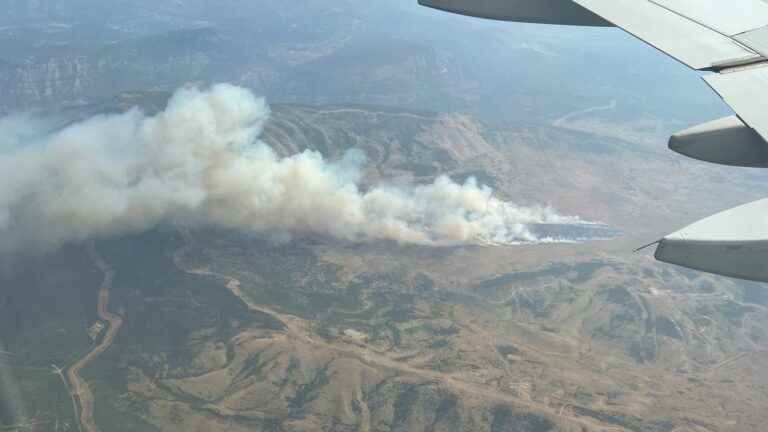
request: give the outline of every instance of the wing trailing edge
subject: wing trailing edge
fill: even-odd
[[[764,140],[768,141],[768,64],[763,64],[740,70],[726,73],[709,75],[703,79],[712,87],[746,124],[756,131]]]

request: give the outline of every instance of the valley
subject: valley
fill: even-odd
[[[674,225],[673,216],[682,212],[694,218],[711,210],[687,205],[708,193],[730,194],[733,200],[749,200],[751,192],[720,181],[701,191],[683,187],[692,179],[741,175],[719,168],[685,167],[667,157],[618,145],[608,153],[584,147],[590,141],[583,131],[496,129],[466,116],[384,111],[365,108],[277,105],[263,139],[283,155],[310,148],[337,159],[349,148],[363,149],[368,159],[364,182],[424,182],[441,173],[460,179],[470,175],[492,182],[502,197],[527,204],[551,193],[562,212],[600,219],[623,233],[618,238],[570,244],[434,248],[386,243],[351,243],[299,232],[284,241],[259,234],[168,226],[152,232],[95,242],[96,255],[79,246],[67,254],[91,269],[90,294],[84,297],[84,310],[94,307],[79,331],[82,339],[95,319],[109,323],[100,343],[77,354],[70,345],[65,349],[76,364],[67,371],[75,394],[86,401],[79,415],[85,430],[369,430],[682,431],[760,430],[760,407],[768,397],[768,383],[761,370],[768,333],[767,303],[759,285],[727,280],[654,263],[647,255],[631,253],[632,247]],[[73,414],[66,388],[51,374],[52,392],[24,388],[28,398],[58,397],[34,416],[44,430]],[[678,177],[645,175],[632,178],[636,194],[627,196],[624,182],[606,181],[623,169],[631,175],[635,160],[647,174],[677,169]],[[13,300],[5,303],[4,319],[36,305],[35,294],[10,291]],[[658,189],[679,187],[687,200],[670,201],[668,214],[656,208]],[[63,364],[52,350],[41,350],[26,367]],[[26,338],[8,348],[23,353]],[[44,259],[54,268],[62,255]],[[31,331],[40,325],[20,318]],[[570,178],[570,188],[562,188],[561,178]],[[557,136],[557,147],[544,145]]]
[[[462,185],[470,179],[493,189],[492,197],[527,208],[545,208],[595,224],[531,224],[540,244],[490,242],[458,246],[410,245],[391,240],[340,239],[312,229],[278,232],[201,224],[197,213],[169,219],[154,205],[131,206],[130,194],[94,194],[93,213],[112,204],[129,217],[146,210],[151,217],[116,233],[105,228],[111,220],[94,218],[95,231],[73,233],[44,254],[11,253],[0,257],[0,430],[33,432],[247,432],[762,432],[768,418],[768,292],[763,285],[718,277],[660,264],[646,251],[632,251],[703,217],[766,196],[768,176],[762,170],[720,167],[687,159],[666,149],[670,133],[731,113],[694,73],[616,29],[579,29],[482,21],[430,11],[400,0],[342,1],[221,0],[214,9],[205,1],[9,0],[0,22],[0,160],[13,150],[37,144],[37,137],[83,121],[136,108],[149,116],[164,110],[174,90],[229,81],[266,98],[271,114],[259,138],[283,158],[309,150],[335,163],[353,151],[365,157],[356,187],[364,193],[382,185],[390,189],[428,185],[443,175]],[[101,147],[73,146],[75,158],[38,171],[22,169],[11,193],[29,183],[75,175],[96,166],[96,190],[137,184],[142,170],[177,170],[162,181],[195,175],[195,163],[145,168],[138,162],[122,172],[110,163],[132,147],[92,159]],[[67,209],[71,196],[50,194],[62,224],[94,217]],[[18,233],[9,222],[25,216],[0,209],[0,226],[8,237]],[[22,195],[17,208],[30,209],[39,197]],[[27,119],[37,126],[32,135],[21,133]],[[56,231],[57,223],[33,231]]]

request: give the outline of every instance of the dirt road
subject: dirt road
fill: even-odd
[[[82,377],[80,373],[86,366],[97,358],[109,348],[113,343],[123,322],[122,318],[108,310],[111,286],[114,276],[114,271],[98,253],[93,244],[89,244],[88,249],[89,254],[94,264],[103,274],[104,278],[100,287],[98,296],[97,311],[99,318],[108,324],[102,340],[89,352],[67,369],[66,374],[73,397],[78,401],[80,409],[79,418],[81,429],[87,432],[98,432],[93,418],[94,400],[93,394],[88,384]]]
[[[575,117],[594,112],[603,111],[608,111],[616,109],[617,105],[617,100],[612,100],[609,104],[602,106],[598,106],[580,110],[575,111],[568,114],[553,121],[552,125],[556,127],[565,127],[568,121]]]
[[[380,352],[360,347],[339,346],[314,337],[308,330],[309,326],[301,318],[281,313],[255,303],[242,293],[240,281],[229,276],[216,273],[206,268],[195,268],[185,265],[182,258],[189,246],[179,248],[174,257],[175,264],[179,270],[192,275],[217,277],[226,281],[226,288],[244,304],[249,310],[266,314],[283,323],[286,328],[285,332],[292,338],[347,356],[355,358],[365,363],[418,376],[439,382],[469,394],[482,398],[488,398],[550,414],[554,417],[559,413],[547,405],[499,391],[493,388],[464,381],[448,374],[426,369],[415,367],[391,358]],[[598,431],[610,429],[620,431],[625,429],[588,417],[572,417],[569,421]]]

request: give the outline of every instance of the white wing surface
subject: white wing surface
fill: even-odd
[[[725,66],[756,61],[762,58],[758,53],[735,40],[733,35],[752,30],[768,24],[768,4],[760,0],[735,0],[735,2],[749,4],[754,12],[763,14],[763,20],[758,20],[746,13],[732,12],[745,10],[722,1],[706,0],[656,0],[574,0],[580,5],[692,68],[701,70],[721,68]],[[716,17],[719,11],[724,15],[722,21]],[[720,8],[715,7],[714,3],[721,4]]]
[[[672,150],[697,159],[720,164],[753,167],[768,167],[768,3],[764,0],[418,0],[422,5],[466,15],[510,21],[557,24],[602,26],[615,25],[693,69],[714,72],[703,79],[733,108],[737,115],[711,121],[673,135],[668,143]],[[763,200],[721,213],[694,224],[659,241],[656,258],[662,261],[728,276],[768,282],[768,219],[768,200]]]

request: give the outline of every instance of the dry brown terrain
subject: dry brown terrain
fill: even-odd
[[[549,127],[496,129],[463,114],[437,115],[363,108],[278,105],[263,138],[283,155],[310,148],[336,159],[351,147],[363,150],[368,157],[364,186],[380,182],[426,182],[443,173],[460,181],[472,175],[494,187],[498,196],[526,205],[550,203],[561,212],[607,223],[625,233],[617,239],[578,244],[436,248],[403,246],[390,243],[352,244],[309,233],[297,233],[285,243],[254,233],[164,227],[158,231],[99,242],[101,284],[98,316],[111,325],[99,344],[68,371],[74,392],[84,402],[81,415],[86,430],[117,431],[511,431],[760,432],[766,420],[763,408],[768,404],[768,375],[764,374],[768,344],[768,298],[761,285],[738,282],[655,263],[647,251],[636,255],[630,251],[705,215],[759,197],[764,189],[762,172],[714,167],[675,156],[664,149],[662,125],[609,123],[580,111]],[[624,140],[616,139],[624,126],[633,129]]]
[[[586,244],[435,249],[387,245],[352,245],[311,237],[294,239],[289,246],[275,246],[224,233],[192,234],[192,246],[177,258],[187,273],[215,279],[253,312],[269,315],[282,325],[280,330],[246,330],[230,339],[226,361],[199,344],[193,362],[207,373],[165,372],[153,378],[133,369],[130,390],[153,402],[147,419],[161,429],[205,430],[222,424],[234,430],[275,423],[289,430],[454,430],[504,430],[530,413],[537,420],[518,430],[614,430],[683,431],[760,430],[761,408],[768,400],[760,367],[768,320],[766,306],[745,299],[757,287],[657,264],[646,254],[632,254],[632,248],[720,208],[757,197],[760,176],[691,162],[651,147],[659,127],[648,129],[639,140],[618,142],[593,130],[591,135],[563,128],[583,113],[560,122],[559,128],[538,130],[495,130],[462,115],[391,114],[356,108],[279,107],[266,135],[267,141],[285,154],[314,147],[333,159],[350,147],[365,149],[370,161],[367,181],[423,181],[438,173],[485,178],[493,182],[500,195],[524,204],[550,202],[563,212],[609,223],[625,232],[623,238]],[[175,412],[182,423],[171,426],[164,421]],[[320,292],[339,305],[315,301]],[[711,193],[726,198],[724,203],[705,199]],[[449,400],[453,408],[436,416]],[[353,293],[345,287],[366,285]],[[402,398],[410,407],[397,409]],[[580,147],[583,140],[598,148]]]

